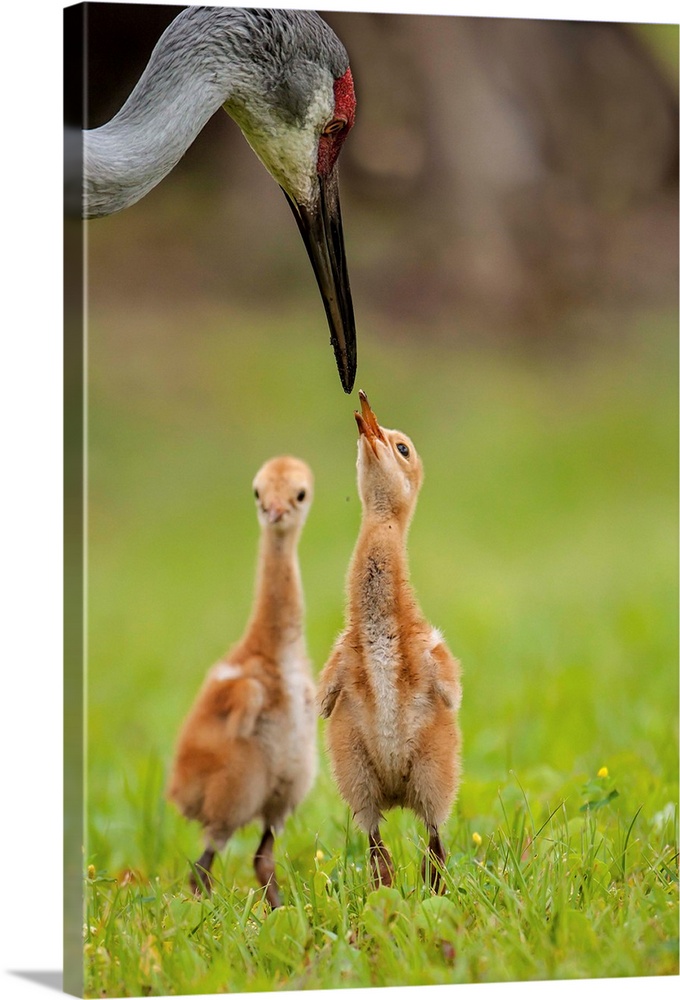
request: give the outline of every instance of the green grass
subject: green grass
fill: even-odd
[[[163,787],[177,729],[209,665],[240,635],[250,606],[257,530],[249,483],[260,464],[275,453],[292,452],[308,461],[316,473],[316,497],[300,547],[310,652],[319,671],[342,624],[344,575],[360,520],[354,478],[356,400],[342,396],[323,333],[308,321],[168,310],[129,318],[99,311],[90,336],[88,784],[85,945],[86,991],[91,996],[127,996],[256,990],[677,974],[677,331],[674,317],[628,320],[616,339],[522,356],[500,347],[428,343],[420,330],[395,341],[362,330],[359,386],[367,391],[380,421],[408,432],[424,458],[425,482],[410,537],[411,574],[422,605],[464,664],[464,781],[444,835],[449,852],[445,897],[431,898],[418,878],[424,830],[408,812],[393,811],[383,827],[398,870],[395,890],[370,891],[365,845],[329,777],[320,726],[320,774],[314,790],[277,841],[277,860],[285,907],[269,916],[251,870],[257,827],[241,830],[216,864],[217,889],[209,902],[187,894],[188,863],[201,853],[200,834],[164,802]]]

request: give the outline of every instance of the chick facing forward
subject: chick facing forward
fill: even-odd
[[[270,460],[257,473],[253,485],[261,531],[253,611],[242,640],[210,670],[179,735],[167,794],[187,818],[198,820],[205,832],[205,850],[194,866],[192,885],[195,892],[211,890],[210,870],[216,852],[222,849],[235,831],[256,818],[264,824],[262,838],[254,858],[255,873],[272,907],[280,905],[273,855],[274,835],[311,788],[316,773],[316,714],[314,710],[314,690],[303,632],[303,596],[297,554],[298,541],[312,501],[313,479],[310,469],[300,460],[286,456]]]
[[[360,393],[362,413],[355,413],[359,431],[357,470],[363,520],[347,576],[346,623],[319,678],[317,700],[321,716],[328,718],[327,741],[334,777],[359,826],[368,833],[370,865],[374,882],[391,885],[394,867],[379,830],[384,810],[397,806],[409,808],[426,824],[429,840],[421,871],[434,890],[439,890],[446,857],[438,829],[448,816],[459,785],[461,738],[457,718],[462,693],[460,663],[451,655],[440,632],[425,621],[409,581],[406,544],[408,530],[423,478],[422,463],[410,439],[401,432],[380,427],[364,392]]]

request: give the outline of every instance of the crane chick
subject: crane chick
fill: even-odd
[[[210,869],[216,852],[222,849],[236,830],[258,817],[263,823],[263,835],[254,859],[255,873],[272,907],[280,905],[273,855],[274,836],[312,786],[316,770],[316,720],[313,685],[303,632],[303,596],[297,554],[298,541],[313,498],[313,475],[305,462],[287,456],[270,459],[256,474],[253,486],[261,532],[253,611],[242,640],[212,667],[180,732],[168,790],[169,797],[187,818],[199,820],[205,831],[205,850],[194,866],[191,882],[194,892],[211,891]]]
[[[439,890],[445,855],[438,828],[447,817],[457,791],[460,774],[460,735],[457,718],[462,692],[459,663],[450,653],[440,632],[425,621],[409,582],[406,545],[408,529],[423,479],[422,463],[410,439],[401,432],[380,427],[365,394],[360,391],[361,413],[355,413],[359,434],[357,468],[363,521],[347,575],[346,624],[319,679],[317,699],[322,717],[328,718],[327,739],[334,777],[359,826],[368,833],[371,870],[374,882],[392,885],[394,868],[378,828],[385,809],[396,806],[408,807],[425,822],[430,840],[421,871],[434,890]]]

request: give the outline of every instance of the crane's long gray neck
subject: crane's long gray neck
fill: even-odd
[[[205,7],[195,6],[183,10],[162,35],[139,82],[119,113],[108,124],[83,133],[83,215],[87,218],[111,214],[139,200],[172,169],[214,112],[223,104],[256,148],[252,137],[263,133],[255,115],[278,116],[281,121],[301,124],[321,73],[330,74],[330,79],[339,79],[348,67],[347,54],[327,24],[314,11]],[[79,132],[75,138],[66,134],[66,200],[80,202],[80,177],[68,179],[68,162],[79,162]],[[270,117],[264,128],[265,135],[273,130]],[[256,150],[271,171],[261,149]]]
[[[229,34],[229,10],[223,10],[221,19],[202,17],[199,8],[189,8],[173,21],[159,41],[138,83],[122,108],[111,121],[99,128],[83,132],[83,217],[89,218],[111,214],[136,202],[157,184],[176,164],[212,115],[229,97],[237,68],[233,42]]]

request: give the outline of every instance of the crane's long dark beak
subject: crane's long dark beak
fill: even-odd
[[[284,190],[296,220],[311,262],[326,311],[336,362],[344,392],[351,393],[354,383],[357,363],[355,322],[346,261],[338,188],[337,168],[335,166],[326,177],[318,176],[318,194],[312,204],[299,203]]]

